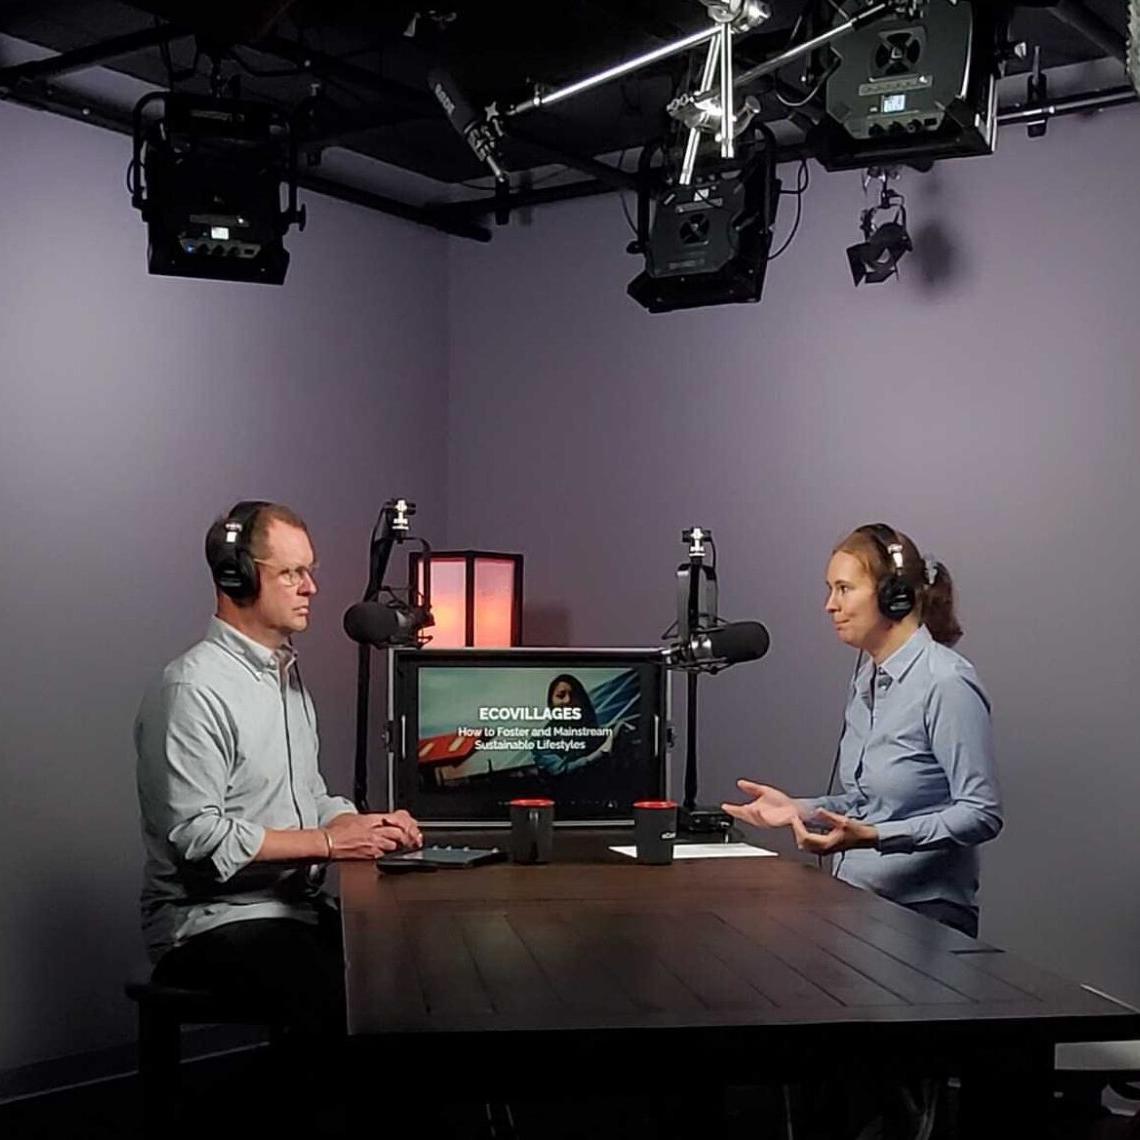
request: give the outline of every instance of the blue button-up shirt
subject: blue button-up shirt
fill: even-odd
[[[279,917],[314,922],[317,878],[305,867],[254,861],[267,829],[322,828],[338,815],[356,810],[349,801],[329,795],[317,765],[319,744],[315,716],[289,650],[274,651],[253,641],[224,621],[214,617],[206,637],[170,664],[146,693],[135,726],[139,799],[147,858],[142,903],[144,937],[153,960],[197,934],[236,920]]]
[[[804,801],[807,808],[822,807],[874,825],[879,835],[878,849],[854,849],[840,855],[837,876],[903,904],[940,900],[977,910],[978,845],[998,835],[1003,819],[995,768],[989,701],[970,662],[950,648],[935,642],[926,628],[921,627],[879,667],[869,659],[858,672],[847,706],[838,770],[842,794]]]

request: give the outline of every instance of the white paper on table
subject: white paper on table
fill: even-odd
[[[744,843],[711,843],[699,844],[679,843],[674,846],[673,851],[674,860],[691,859],[777,856],[777,852],[752,846]],[[612,846],[610,850],[632,858],[636,858],[636,846]]]

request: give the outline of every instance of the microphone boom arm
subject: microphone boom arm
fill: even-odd
[[[382,507],[370,539],[368,583],[362,601],[375,602],[381,592],[394,546],[410,537],[410,519],[415,513],[415,504],[401,498],[388,500]],[[358,651],[353,800],[359,812],[366,813],[370,810],[367,799],[367,766],[371,678],[371,644],[360,643]],[[424,597],[428,599],[430,588],[430,564],[425,569]]]

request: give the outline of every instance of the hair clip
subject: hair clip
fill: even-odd
[[[939,569],[939,563],[933,557],[926,555],[923,560],[924,566],[925,580],[928,586],[933,585],[937,577]]]

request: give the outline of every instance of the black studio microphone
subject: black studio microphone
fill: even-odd
[[[670,647],[664,651],[668,665],[681,668],[722,668],[743,662],[760,659],[767,653],[770,645],[769,633],[762,623],[753,620],[726,624],[718,628],[695,632],[687,643]]]
[[[359,602],[350,607],[344,615],[343,624],[346,633],[354,641],[380,648],[414,643],[416,633],[421,629],[434,623],[430,613],[421,607],[395,607],[373,602]]]
[[[445,112],[452,126],[465,140],[473,152],[488,168],[498,182],[506,181],[507,175],[501,164],[498,144],[500,133],[495,122],[473,107],[449,72],[442,67],[435,67],[428,72],[428,85]]]

